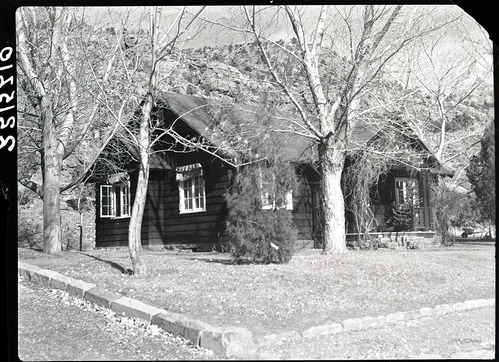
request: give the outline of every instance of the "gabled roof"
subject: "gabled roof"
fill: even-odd
[[[277,126],[287,119],[297,118],[293,112],[280,110],[278,114],[270,114],[260,107],[253,105],[237,105],[195,96],[190,96],[168,92],[162,92],[157,96],[158,104],[172,111],[188,125],[214,145],[218,145],[224,141],[213,132],[217,125],[224,122],[238,129],[239,134],[255,134],[255,128],[262,125],[262,117],[272,124]],[[268,138],[268,142],[278,145],[288,161],[309,162],[316,161],[318,157],[314,141],[310,138],[292,133],[281,133],[277,132]],[[350,143],[352,150],[360,149],[382,131],[383,122],[358,122],[351,134]],[[447,169],[436,160],[422,140],[414,132],[410,137],[418,141],[424,151],[428,153],[437,167],[430,171],[443,175],[452,176],[453,172]]]
[[[154,152],[150,154],[149,164],[151,169],[168,170],[174,169],[173,168],[173,167],[167,163],[167,162],[162,155],[165,152]],[[137,160],[139,159],[139,152],[137,148],[135,147],[128,147],[129,151],[133,157]]]
[[[166,108],[169,109],[179,116],[185,122],[192,128],[200,133],[200,134],[204,132],[205,128],[210,126],[213,121],[212,117],[209,113],[210,106],[207,99],[202,97],[182,95],[180,94],[168,92],[160,92],[157,97],[157,102]]]
[[[429,172],[435,174],[452,177],[454,172],[442,165],[430,150],[426,144],[413,130],[409,125],[400,123],[392,127],[391,132],[386,130],[386,124],[383,122],[374,120],[370,122],[358,123],[352,133],[350,140],[350,153],[352,154],[359,150],[365,149],[365,144],[372,141],[378,137],[383,137],[386,139],[391,139],[399,137],[403,135],[404,139],[412,140],[417,143],[421,151],[423,151],[426,155],[430,164]]]
[[[272,116],[266,113],[260,108],[254,105],[247,105],[235,106],[222,101],[210,100],[206,98],[194,96],[190,96],[167,92],[161,92],[157,97],[158,103],[173,112],[189,126],[213,144],[218,145],[225,140],[214,133],[214,131],[221,122],[225,122],[226,129],[232,128],[237,128],[238,134],[243,136],[242,142],[244,139],[244,135],[254,136],[258,126],[262,126],[261,121],[263,117],[271,118],[275,122],[280,118],[282,123],[282,118],[285,112],[280,112],[279,117]],[[306,158],[313,158],[313,143],[311,139],[306,137],[294,134],[284,134],[274,133],[268,141],[280,146],[282,150],[282,154],[290,161],[295,161],[302,160]],[[231,137],[229,130],[225,137]]]

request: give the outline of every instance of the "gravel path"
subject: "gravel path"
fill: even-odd
[[[286,341],[273,344],[260,349],[260,358],[269,359],[273,358],[282,359],[400,359],[415,358],[419,359],[456,358],[493,358],[495,347],[495,306],[460,312],[434,317],[429,317],[405,322],[401,322],[380,328],[354,331],[308,339],[301,339],[297,341]],[[467,353],[479,350],[483,351],[480,353]]]
[[[184,339],[172,336],[155,326],[149,326],[142,322],[118,316],[111,311],[91,304],[59,290],[45,289],[32,284],[18,283],[18,354],[21,360],[208,360],[216,358],[211,351],[200,349],[188,344]]]

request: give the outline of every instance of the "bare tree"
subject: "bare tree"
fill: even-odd
[[[157,125],[153,112],[156,102],[160,73],[159,72],[160,62],[173,53],[176,44],[201,12],[203,8],[191,17],[184,7],[178,11],[174,21],[169,24],[169,28],[162,33],[161,25],[162,21],[162,7],[155,7],[150,9],[150,45],[150,67],[147,73],[147,92],[141,107],[138,136],[134,138],[139,151],[139,163],[137,187],[129,226],[129,251],[133,266],[134,274],[146,274],[147,268],[140,257],[141,243],[141,228],[147,193],[149,173],[150,156],[153,150],[153,140],[157,137],[153,131]]]
[[[62,249],[61,233],[60,194],[78,185],[84,180],[105,144],[114,134],[116,127],[111,127],[106,134],[104,144],[96,148],[93,132],[102,128],[99,120],[102,100],[105,99],[101,85],[108,83],[120,47],[121,35],[117,37],[115,43],[108,44],[105,56],[98,56],[97,51],[89,56],[84,52],[93,47],[92,31],[77,8],[59,8],[41,7],[39,8],[19,8],[17,15],[17,33],[18,43],[17,54],[19,73],[19,85],[20,149],[19,156],[20,172],[18,181],[43,199],[44,231],[44,253],[57,253]],[[99,63],[99,67],[87,63],[90,58]],[[37,170],[41,170],[41,180],[36,179]]]
[[[425,107],[427,114],[425,119],[432,121],[438,128],[438,144],[435,154],[438,159],[444,163],[450,159],[457,157],[460,153],[447,154],[446,150],[450,145],[459,143],[463,144],[475,136],[475,143],[478,142],[481,127],[472,128],[473,124],[467,126],[461,121],[461,128],[467,131],[459,137],[449,137],[449,127],[451,122],[455,121],[461,115],[472,117],[474,112],[470,101],[475,94],[486,86],[491,77],[492,71],[491,58],[488,62],[483,58],[485,64],[481,64],[480,60],[470,54],[466,54],[462,49],[467,48],[469,44],[455,44],[451,50],[447,46],[441,44],[449,40],[442,35],[430,40],[419,42],[419,53],[415,57],[413,76],[415,80],[415,86],[421,89]],[[487,85],[491,88],[491,82]]]
[[[398,105],[403,116],[434,153],[442,164],[455,171],[455,175],[449,183],[467,188],[469,187],[465,172],[471,156],[477,149],[481,133],[486,123],[493,118],[492,44],[484,30],[475,21],[456,9],[447,9],[447,11],[437,15],[437,21],[449,21],[449,25],[424,38],[411,43],[402,53],[398,54],[393,74],[398,77],[399,91],[404,94],[413,94]]]
[[[445,25],[441,23],[431,24],[426,19],[432,10],[427,8],[417,12],[403,10],[402,6],[378,6],[367,5],[362,7],[333,7],[325,6],[312,8],[287,6],[277,7],[242,7],[243,17],[231,22],[225,21],[210,21],[227,29],[252,36],[256,43],[276,86],[294,109],[299,118],[290,121],[281,131],[295,133],[310,138],[317,146],[321,179],[320,196],[323,219],[323,254],[346,253],[345,232],[345,209],[341,181],[347,151],[355,148],[352,132],[359,123],[373,118],[373,114],[389,110],[391,103],[380,97],[376,85],[386,76],[385,71],[396,54],[413,41]],[[296,65],[294,73],[279,65],[271,54],[271,47],[277,47],[282,49]],[[275,41],[276,23],[292,30],[294,47],[287,47]],[[302,76],[303,82],[296,84],[296,78]],[[391,117],[391,128],[397,128]]]

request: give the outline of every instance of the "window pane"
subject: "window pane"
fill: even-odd
[[[201,195],[197,195],[195,198],[195,208],[198,209],[204,209],[204,199],[202,193]]]
[[[413,178],[397,178],[395,182],[395,199],[397,206],[407,203],[411,203],[414,207],[419,205],[419,184],[417,179]]]
[[[129,216],[130,214],[130,198],[129,187],[125,186],[121,186],[121,216]]]
[[[180,212],[189,212],[204,211],[205,207],[205,196],[204,181],[203,176],[194,176],[183,181],[179,181],[180,199]]]
[[[270,182],[264,182],[266,181],[262,182],[262,204],[263,208],[273,208],[273,203],[274,205],[273,199],[271,184]]]
[[[114,194],[112,190],[112,186],[106,185],[101,185],[100,189],[101,191],[101,216],[115,216],[114,201]]]
[[[188,179],[188,180],[183,181],[184,202],[184,209],[187,210],[192,210],[192,179]]]
[[[204,209],[205,204],[204,199],[204,181],[202,177],[198,176],[194,178],[194,187],[195,207],[197,209]]]
[[[293,210],[293,205],[292,190],[288,190],[287,192],[286,190],[286,196],[285,194],[286,202],[286,209],[291,210]]]

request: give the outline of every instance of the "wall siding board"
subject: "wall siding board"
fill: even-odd
[[[195,157],[184,155],[169,155],[169,162],[179,165],[201,162],[205,178],[206,202],[207,212],[179,214],[179,191],[174,170],[151,170],[149,183],[148,194],[142,227],[143,245],[162,245],[187,243],[200,244],[218,243],[225,234],[225,216],[227,212],[224,196],[229,182],[229,167],[222,165],[222,161],[207,156],[201,157],[202,153],[196,153]],[[292,218],[300,239],[311,239],[313,232],[312,228],[310,190],[306,175],[298,174],[298,188],[293,192],[293,207]],[[97,226],[96,234],[99,246],[106,245],[118,245],[126,246],[128,237],[128,219],[114,220],[97,218],[96,222]],[[132,199],[134,195],[136,176],[132,181]]]
[[[179,192],[178,183],[175,178],[177,174],[173,171],[152,171],[150,187],[148,194],[148,201],[146,207],[145,222],[149,227],[148,245],[162,245],[185,243],[203,244],[218,242],[219,236],[223,233],[226,210],[224,196],[229,179],[228,174],[228,167],[222,164],[222,161],[218,159],[201,152],[194,152],[187,154],[177,154],[169,155],[169,160],[173,167],[196,163],[200,163],[203,167],[203,174],[205,183],[206,211],[180,214],[179,207]]]
[[[314,174],[307,168],[297,168],[297,185],[296,190],[293,190],[293,210],[292,217],[293,223],[298,233],[298,238],[308,240],[312,239],[313,231],[312,209],[311,190],[309,182],[314,180]]]
[[[124,246],[128,245],[128,234],[129,218],[100,218],[100,197],[96,197],[96,214],[95,225],[96,247],[107,246],[119,244]],[[96,195],[99,195],[100,183],[95,184],[96,190]]]

